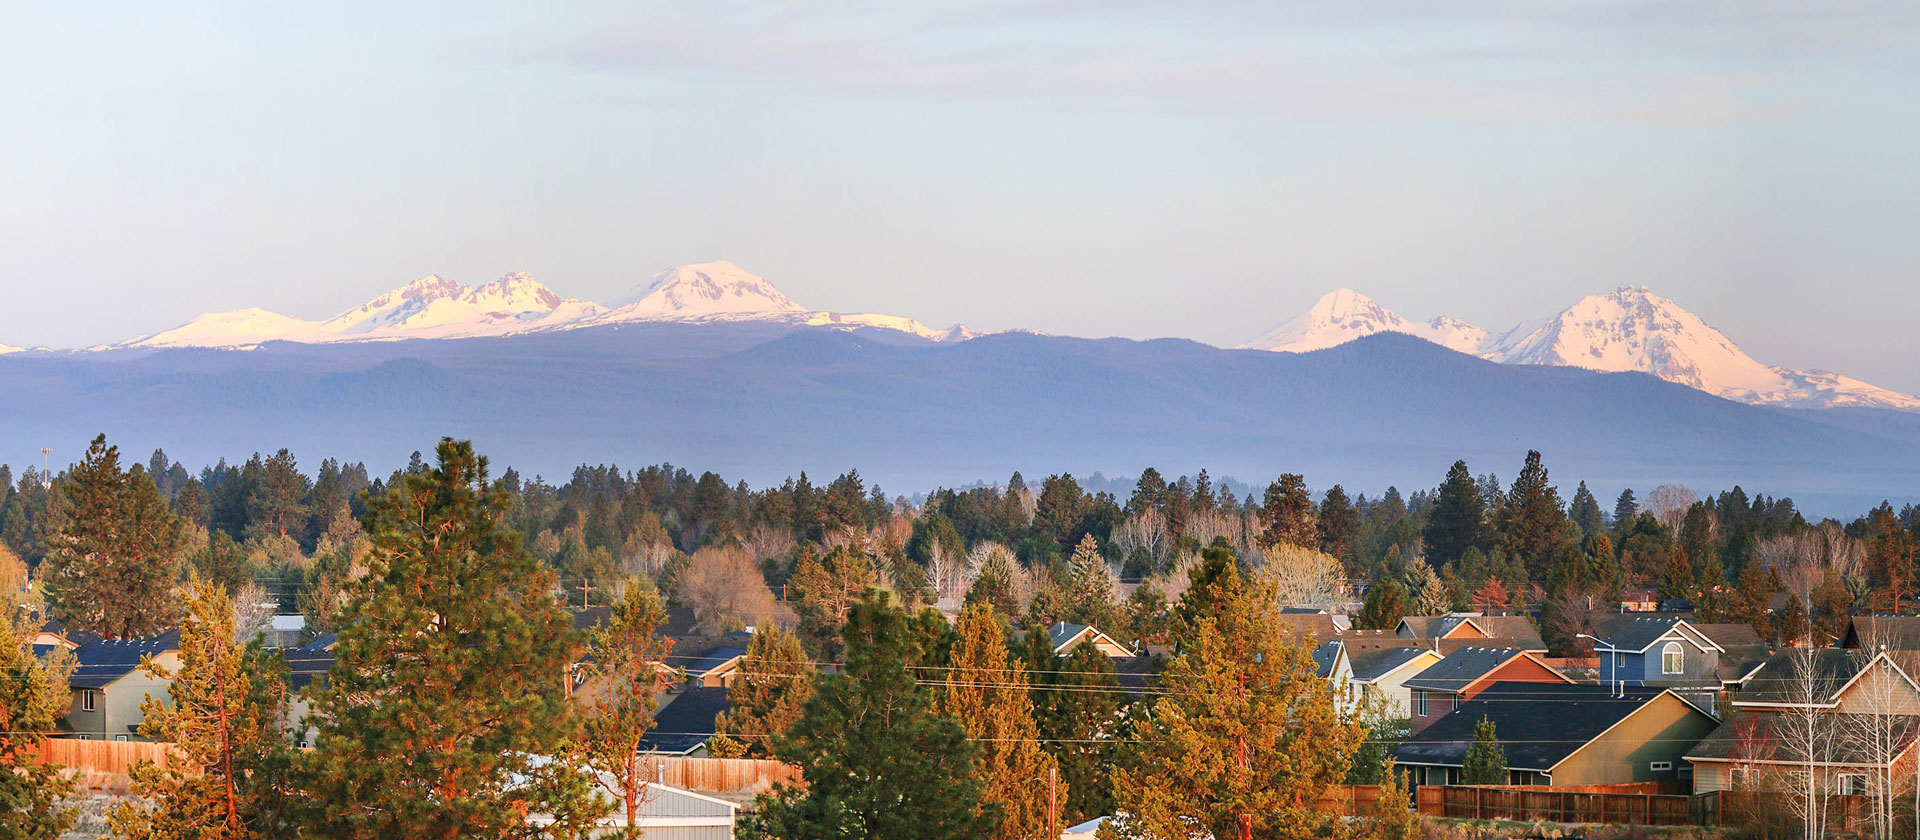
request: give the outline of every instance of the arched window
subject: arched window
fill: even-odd
[[[1677,642],[1669,642],[1663,648],[1662,660],[1663,664],[1662,672],[1666,675],[1675,675],[1684,673],[1684,656],[1682,646]]]

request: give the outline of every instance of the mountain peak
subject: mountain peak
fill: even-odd
[[[1358,338],[1382,332],[1397,332],[1416,336],[1462,352],[1473,352],[1486,331],[1443,315],[1427,325],[1413,322],[1386,308],[1362,293],[1342,288],[1322,296],[1306,311],[1267,333],[1241,345],[1241,349],[1258,349],[1288,352],[1309,352],[1340,345]]]
[[[726,318],[805,315],[810,311],[787,297],[765,279],[746,271],[726,260],[685,265],[660,271],[651,278],[644,291],[632,294],[615,302],[607,320],[656,320]]]

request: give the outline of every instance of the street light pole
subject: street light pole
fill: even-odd
[[[1615,695],[1620,696],[1624,695],[1623,681],[1619,672],[1619,663],[1613,654],[1617,654],[1618,650],[1598,637],[1583,633],[1579,633],[1574,637],[1590,639],[1596,643],[1596,653],[1604,649],[1610,656],[1602,662],[1612,669],[1616,688]]]

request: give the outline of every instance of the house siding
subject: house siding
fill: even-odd
[[[1875,666],[1870,672],[1863,675],[1844,693],[1839,697],[1836,711],[1844,713],[1889,713],[1903,715],[1920,715],[1920,696],[1897,674],[1887,668]],[[1890,705],[1891,709],[1875,709],[1883,703]]]
[[[1411,728],[1413,732],[1418,732],[1447,715],[1452,711],[1457,701],[1456,695],[1429,691],[1417,693],[1426,695],[1428,708],[1426,716],[1417,714],[1417,707],[1411,707],[1416,713],[1411,716]]]
[[[144,671],[136,670],[100,689],[93,689],[96,696],[96,707],[94,712],[84,712],[82,694],[89,689],[73,689],[66,720],[73,736],[96,740],[145,740],[128,728],[137,726],[144,720],[143,703],[149,694],[170,706],[172,702],[169,691],[170,681],[155,679]],[[172,671],[180,665],[177,654],[167,654],[158,663]]]
[[[1663,695],[1644,705],[1603,735],[1588,743],[1553,769],[1553,785],[1587,785],[1679,780],[1685,753],[1716,728],[1717,722],[1674,696]],[[1655,762],[1666,762],[1670,769],[1655,772],[1650,765]]]

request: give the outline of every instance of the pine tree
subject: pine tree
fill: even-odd
[[[1631,523],[1638,517],[1639,507],[1634,492],[1631,488],[1627,488],[1617,497],[1614,509],[1614,520],[1617,525]]]
[[[1409,593],[1411,614],[1426,616],[1442,615],[1450,612],[1453,599],[1442,577],[1424,559],[1408,565]]]
[[[25,840],[54,840],[72,825],[76,813],[60,804],[73,788],[72,780],[62,774],[60,766],[40,761],[40,745],[69,709],[72,701],[66,681],[75,667],[71,654],[60,648],[43,658],[34,656],[31,644],[40,627],[29,610],[10,607],[0,611],[0,836]],[[26,598],[26,567],[12,552],[0,545],[0,589],[9,605],[22,603]]]
[[[576,727],[563,685],[578,648],[570,619],[553,595],[556,580],[527,554],[519,534],[498,524],[511,505],[503,488],[487,483],[486,460],[475,455],[469,443],[442,439],[435,466],[402,476],[368,507],[364,522],[373,546],[369,574],[348,584],[330,679],[312,698],[318,733],[317,748],[302,757],[298,781],[309,798],[299,810],[304,836],[314,838],[421,838],[559,836],[580,830],[606,812],[585,775],[564,762],[534,759],[562,754]],[[535,830],[526,824],[527,814],[549,814],[555,822]]]
[[[674,643],[655,634],[666,619],[666,612],[649,581],[628,580],[619,598],[612,604],[607,620],[587,636],[588,676],[581,695],[585,717],[581,725],[581,762],[598,775],[601,786],[618,799],[625,817],[623,836],[631,840],[641,836],[637,811],[646,799],[648,782],[654,773],[640,754],[647,732],[653,728],[660,677],[654,664],[665,661]]]
[[[849,609],[877,579],[873,566],[867,557],[843,545],[835,548],[817,560],[810,549],[804,550],[787,584],[788,592],[800,617],[799,631],[803,639],[812,643],[824,657],[833,657],[838,653],[839,635]]]
[[[798,720],[813,692],[814,666],[808,659],[798,637],[774,624],[755,631],[733,681],[728,687],[729,709],[716,720],[716,734],[739,746],[739,755],[750,757],[767,757],[772,755],[779,739],[784,738]]]
[[[910,674],[916,647],[909,634],[907,618],[884,591],[867,592],[849,611],[843,631],[844,666],[841,672],[822,679],[800,719],[776,749],[780,758],[800,765],[806,785],[803,790],[782,786],[760,797],[754,811],[744,816],[737,833],[744,839],[805,838],[812,840],[852,840],[856,838],[924,838],[928,840],[971,840],[989,835],[1000,821],[998,804],[982,802],[980,782],[973,773],[973,748],[958,722],[933,714],[931,699]]]
[[[1461,777],[1463,785],[1504,785],[1509,783],[1509,773],[1503,748],[1498,739],[1494,724],[1484,716],[1475,726],[1474,740],[1469,747],[1463,762]]]
[[[1684,551],[1676,547],[1669,554],[1657,590],[1657,596],[1661,601],[1675,600],[1690,601],[1697,596],[1697,581]]]
[[[1840,576],[1833,569],[1828,569],[1820,584],[1813,589],[1810,615],[1812,629],[1818,634],[1819,641],[1837,640],[1844,636],[1848,628],[1853,600]]]
[[[1060,825],[1049,826],[1048,791],[1043,781],[1058,771],[1053,758],[1040,746],[1029,693],[1027,671],[1017,662],[1009,662],[1006,627],[990,608],[980,605],[965,609],[958,621],[959,640],[941,712],[959,722],[974,742],[974,776],[982,781],[983,804],[998,803],[1001,821],[990,836],[1002,840],[1024,840],[1050,827],[1056,836]]]
[[[1551,484],[1539,452],[1529,451],[1522,470],[1510,487],[1506,503],[1500,511],[1499,546],[1512,558],[1520,562],[1526,570],[1528,578],[1512,581],[1518,583],[1542,579],[1549,565],[1570,541],[1569,524],[1558,494]]]
[[[60,487],[68,501],[66,527],[51,539],[44,577],[53,612],[71,629],[94,633],[110,639],[146,638],[165,631],[179,621],[178,599],[171,592],[181,576],[178,524],[145,471],[122,472],[117,448],[96,436],[81,464],[71,471]]]
[[[1196,621],[1187,649],[1170,662],[1159,684],[1165,693],[1137,725],[1135,753],[1113,773],[1117,809],[1130,815],[1134,832],[1153,837],[1229,836],[1306,837],[1328,827],[1329,816],[1315,811],[1310,804],[1328,785],[1342,780],[1365,729],[1340,719],[1312,661],[1309,646],[1283,629],[1271,587],[1257,583],[1233,588],[1215,610]]]
[[[1569,505],[1568,515],[1570,520],[1580,529],[1584,538],[1605,532],[1605,517],[1596,499],[1583,480],[1578,485],[1573,498]]]
[[[234,609],[222,585],[193,576],[187,586],[187,617],[180,629],[180,667],[174,671],[145,658],[140,667],[156,679],[169,680],[168,703],[149,695],[142,703],[141,737],[172,744],[181,757],[164,769],[144,762],[132,771],[132,792],[157,803],[151,809],[126,803],[111,811],[116,834],[130,840],[168,840],[185,837],[225,840],[278,837],[284,832],[277,821],[282,805],[284,774],[292,750],[282,731],[287,705],[284,677],[257,642],[245,648],[235,645]]]
[[[1090,625],[1109,631],[1118,630],[1118,609],[1113,599],[1114,585],[1113,577],[1099,549],[1097,540],[1089,534],[1078,543],[1069,562],[1067,584],[1065,588],[1066,603],[1063,618],[1071,622]]]
[[[1079,645],[1065,657],[1055,656],[1049,636],[1040,627],[1029,628],[1022,641],[1022,658],[1032,680],[1034,717],[1043,748],[1053,756],[1060,773],[1062,824],[1073,824],[1114,812],[1113,791],[1108,775],[1125,735],[1121,692],[1112,660],[1091,645]]]
[[[1360,611],[1354,618],[1354,626],[1359,629],[1387,630],[1395,628],[1408,612],[1409,604],[1406,592],[1396,580],[1389,576],[1383,576],[1369,590]]]
[[[1455,461],[1440,487],[1423,533],[1426,555],[1431,562],[1445,569],[1460,559],[1467,551],[1483,544],[1485,540],[1487,511],[1485,499],[1464,461]]]
[[[1341,485],[1336,484],[1328,489],[1321,504],[1318,520],[1319,536],[1319,547],[1322,552],[1346,562],[1352,560],[1352,549],[1362,526],[1361,518]]]
[[[1809,627],[1806,607],[1797,594],[1789,593],[1785,602],[1774,616],[1772,637],[1776,645],[1781,647],[1799,646],[1808,642]]]
[[[1743,567],[1737,583],[1731,620],[1749,624],[1763,638],[1772,638],[1774,634],[1768,611],[1771,600],[1776,592],[1759,562],[1748,562]]]
[[[1315,507],[1302,476],[1298,474],[1284,474],[1277,480],[1268,486],[1260,515],[1263,529],[1257,540],[1266,549],[1283,543],[1305,548],[1314,548],[1318,541]]]

